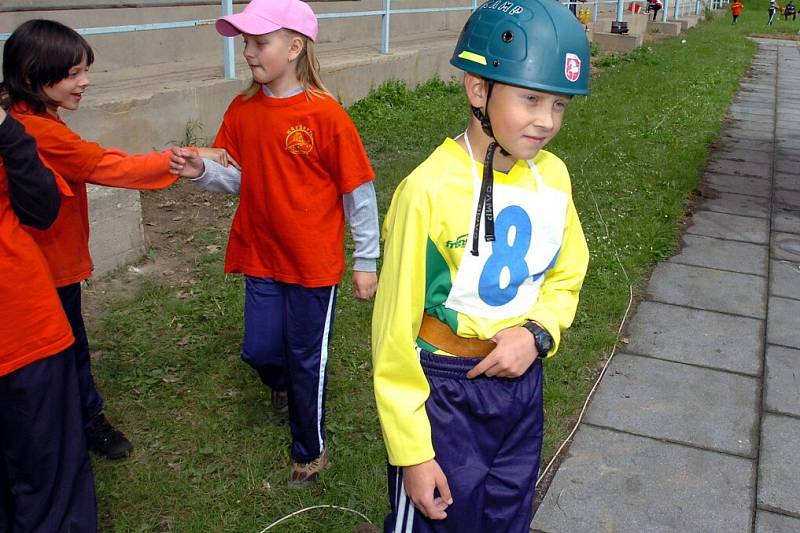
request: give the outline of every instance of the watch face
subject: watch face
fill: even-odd
[[[549,334],[543,332],[537,336],[538,343],[540,346],[542,351],[546,353],[552,348],[552,340]]]

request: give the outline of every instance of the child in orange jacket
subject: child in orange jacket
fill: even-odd
[[[73,336],[55,289],[44,256],[22,224],[44,229],[53,223],[59,210],[60,196],[56,178],[41,162],[37,155],[35,142],[18,122],[0,107],[0,303],[0,467],[0,531],[94,531],[96,527],[96,509],[93,479],[82,428],[75,367],[72,358]]]
[[[92,48],[77,32],[57,22],[48,20],[31,20],[19,26],[5,44],[3,55],[3,81],[0,87],[0,101],[37,141],[39,152],[44,161],[68,182],[71,195],[62,197],[60,213],[51,227],[45,230],[29,229],[46,259],[75,338],[75,362],[78,372],[83,420],[89,449],[110,459],[126,457],[132,450],[131,443],[107,421],[103,413],[103,402],[97,390],[91,373],[89,347],[81,311],[81,282],[90,277],[93,267],[89,249],[89,229],[87,183],[134,189],[159,189],[171,186],[178,177],[169,173],[170,151],[131,155],[115,148],[105,148],[96,143],[83,140],[62,121],[58,114],[59,108],[76,111],[90,82],[87,74],[94,57]]]

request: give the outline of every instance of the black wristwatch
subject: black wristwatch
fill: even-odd
[[[552,348],[553,344],[552,336],[543,328],[537,323],[532,321],[528,321],[521,326],[526,329],[533,335],[537,351],[539,357],[545,357]]]

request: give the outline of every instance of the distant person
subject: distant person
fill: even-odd
[[[733,25],[737,25],[738,19],[742,12],[744,7],[741,1],[737,0],[731,4],[732,22]]]
[[[791,16],[793,21],[796,20],[796,6],[795,6],[793,1],[789,1],[785,8],[783,13],[784,13],[785,20],[788,20],[789,16]]]
[[[778,9],[778,7],[776,3],[776,0],[770,0],[768,11],[769,18],[768,19],[768,25],[772,25],[774,21],[776,13],[777,13]]]
[[[657,14],[663,7],[662,0],[648,0],[648,7],[647,11],[653,13],[653,21],[655,21]]]

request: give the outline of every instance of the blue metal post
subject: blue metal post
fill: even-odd
[[[663,1],[662,14],[662,20],[663,22],[667,22],[668,17],[667,13],[668,13],[669,4],[669,0],[665,0]]]
[[[681,0],[675,0],[674,15],[673,19],[678,19],[679,15],[680,15],[680,4]]]
[[[616,18],[615,20],[620,22],[623,21],[623,9],[624,11],[623,2],[625,0],[617,0],[617,5]]]
[[[599,0],[595,0],[594,4],[594,8],[592,16],[592,20],[593,24],[597,22],[599,11]]]
[[[391,4],[391,0],[384,0],[384,9],[382,31],[382,54],[389,54],[390,26]]]
[[[226,79],[235,79],[235,53],[234,38],[230,37],[224,37],[223,49],[224,55],[224,75]],[[222,0],[222,15],[225,16],[233,14],[233,0]]]

